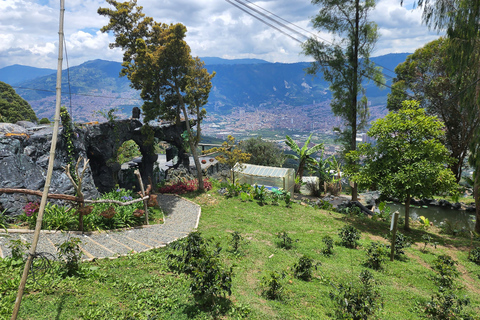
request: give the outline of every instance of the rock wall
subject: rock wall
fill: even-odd
[[[143,157],[140,167],[140,171],[144,182],[148,182],[148,178],[153,172],[153,165],[158,156],[154,153],[151,134],[142,134],[142,123],[137,120],[120,120],[93,125],[77,126],[73,128],[73,136],[70,140],[73,144],[73,150],[67,151],[67,140],[62,134],[64,129],[60,129],[56,150],[53,173],[49,193],[74,195],[74,189],[64,170],[68,163],[80,156],[91,160],[85,173],[82,189],[87,198],[98,198],[101,192],[106,192],[111,190],[115,187],[117,175],[121,164],[114,162],[116,151],[126,140],[133,140],[138,144]],[[32,123],[23,121],[16,124],[0,123],[0,188],[22,188],[42,191],[45,183],[53,130],[52,126],[37,126]],[[41,200],[37,196],[18,194],[5,194],[0,194],[0,210],[6,210],[7,215],[20,215],[26,203]],[[181,126],[168,125],[152,127],[154,136],[176,146],[181,150],[182,146],[181,134],[185,129],[185,123]]]

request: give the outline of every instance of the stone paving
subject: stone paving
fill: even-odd
[[[67,232],[55,231],[41,231],[37,247],[36,252],[47,252],[56,255],[56,249],[55,244],[60,244],[70,238],[75,237],[80,238],[82,242],[80,246],[86,259],[106,258],[114,257],[144,251],[155,248],[162,247],[178,239],[185,237],[197,228],[201,214],[201,210],[200,206],[190,201],[174,195],[166,195],[160,194],[157,199],[159,205],[164,212],[165,216],[164,224],[150,225],[130,229],[122,230],[80,233],[72,231]],[[31,244],[33,240],[33,230],[24,230],[10,229],[8,233],[0,229],[0,257],[3,258],[10,256],[11,252],[7,246],[10,240],[20,239],[26,243]]]

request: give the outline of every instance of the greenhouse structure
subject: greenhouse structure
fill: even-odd
[[[233,168],[233,172],[235,176],[235,181],[237,181],[241,184],[246,183],[252,185],[263,185],[268,188],[275,188],[282,189],[289,192],[293,195],[294,191],[295,177],[295,170],[291,168],[284,168],[263,166],[248,164],[241,164],[237,163]]]

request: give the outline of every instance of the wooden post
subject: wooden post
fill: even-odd
[[[58,48],[59,54],[57,68],[56,95],[56,101],[54,121],[54,126],[51,143],[49,160],[48,165],[44,188],[38,214],[37,218],[35,231],[30,249],[19,286],[12,314],[11,320],[16,320],[18,315],[26,283],[38,242],[45,208],[52,175],[55,156],[56,145],[58,136],[60,115],[61,93],[61,77],[62,73],[63,51],[64,35],[63,31],[64,21],[64,13],[65,9],[64,0],[60,0],[59,37]]]
[[[392,240],[390,257],[390,261],[394,261],[395,245],[396,239],[397,225],[399,213],[398,211],[397,211],[393,213],[392,218],[391,228],[390,231],[392,231]]]
[[[141,192],[142,198],[145,198],[145,193],[143,184],[142,179],[140,173],[138,169],[137,168],[134,172],[134,173],[137,177],[139,181]],[[145,218],[145,222],[148,226],[149,223],[148,214],[148,209],[147,200],[142,201],[144,202]]]

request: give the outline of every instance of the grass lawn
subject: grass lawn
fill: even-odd
[[[239,319],[334,319],[335,306],[328,294],[336,291],[340,284],[359,283],[358,276],[365,269],[366,247],[373,241],[388,242],[382,237],[389,231],[390,223],[376,222],[366,218],[348,218],[343,214],[315,209],[295,203],[290,209],[283,204],[262,206],[252,201],[243,202],[237,198],[226,199],[214,190],[204,194],[192,194],[185,196],[203,207],[198,231],[205,237],[211,237],[222,246],[221,257],[226,266],[235,266],[231,297],[214,311],[201,309],[191,296],[188,276],[174,273],[168,268],[166,255],[172,248],[158,249],[112,260],[100,260],[82,264],[80,276],[63,278],[57,275],[59,267],[54,265],[51,270],[55,275],[50,274],[34,283],[29,280],[19,316],[20,319]],[[381,319],[423,319],[424,305],[438,289],[432,278],[436,274],[430,266],[438,255],[447,254],[456,260],[460,275],[455,281],[456,295],[470,298],[470,304],[463,310],[480,316],[480,267],[467,259],[471,245],[470,239],[452,237],[438,234],[434,229],[425,231],[414,225],[414,229],[408,233],[414,243],[406,252],[405,260],[385,261],[383,270],[378,271],[370,269],[382,298],[384,308],[375,315]],[[9,319],[22,268],[9,261],[1,261],[0,272],[3,276],[0,282],[0,319]],[[352,225],[361,231],[360,246],[356,249],[347,249],[335,243],[333,256],[326,256],[321,253],[325,246],[321,238],[329,234],[337,243],[339,229],[346,225]],[[281,282],[286,290],[282,300],[268,300],[262,293],[261,280],[273,271],[285,272],[286,276]],[[293,266],[303,254],[321,263],[310,281],[299,280],[293,276]],[[238,231],[246,241],[241,247],[241,254],[234,254],[228,250],[233,231]],[[293,248],[287,250],[280,247],[276,235],[284,230],[295,241]],[[426,232],[439,244],[436,249],[430,244],[424,253],[422,237]],[[480,243],[476,241],[473,245],[479,247]]]

